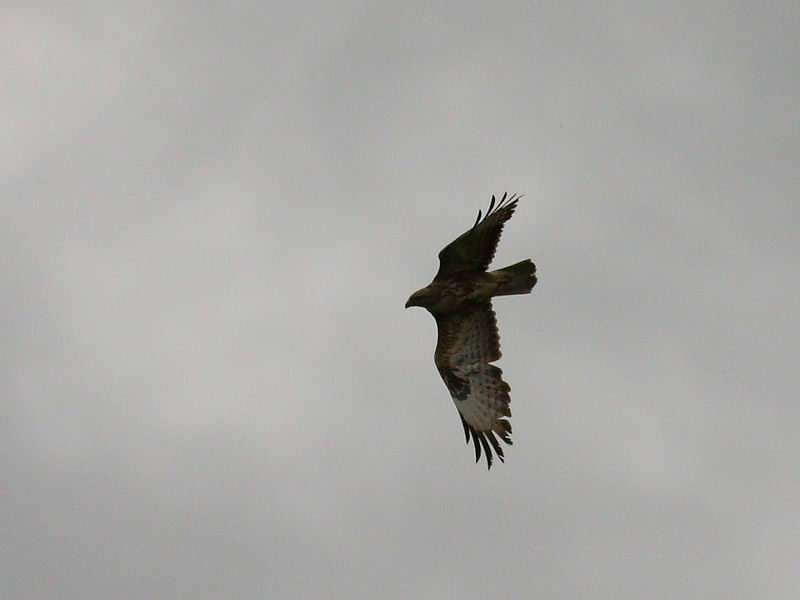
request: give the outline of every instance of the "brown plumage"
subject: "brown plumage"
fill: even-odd
[[[489,363],[500,359],[499,338],[491,297],[529,293],[537,281],[535,265],[529,259],[496,271],[486,271],[494,255],[505,222],[514,214],[519,197],[504,195],[497,204],[494,195],[483,221],[480,210],[474,226],[445,247],[439,254],[440,267],[432,283],[411,295],[405,306],[425,307],[435,318],[438,330],[438,340],[434,357],[435,364],[459,412],[467,441],[472,437],[478,462],[484,450],[489,469],[492,465],[494,451],[502,463],[505,454],[496,437],[511,446],[510,403],[509,386],[502,378],[501,369]]]

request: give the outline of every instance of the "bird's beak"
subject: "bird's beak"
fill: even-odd
[[[413,306],[423,306],[421,299],[424,298],[427,288],[424,288],[413,293],[406,302],[405,307],[406,308]]]

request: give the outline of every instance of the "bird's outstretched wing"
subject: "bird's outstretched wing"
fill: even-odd
[[[485,271],[493,258],[505,223],[513,214],[520,196],[509,196],[506,192],[497,204],[494,195],[482,221],[480,210],[474,226],[442,249],[439,254],[440,267],[435,279],[440,279],[459,272],[476,270]]]
[[[499,339],[495,315],[489,300],[466,311],[445,315],[435,315],[438,328],[438,340],[434,358],[440,374],[449,390],[460,415],[467,442],[472,438],[475,447],[476,463],[481,459],[481,449],[485,452],[489,469],[493,461],[492,448],[502,462],[505,456],[496,436],[511,446],[511,426],[506,417],[511,417],[509,387],[502,377],[502,370],[489,362],[500,359]]]

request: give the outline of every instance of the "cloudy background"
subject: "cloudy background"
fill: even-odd
[[[0,494],[0,595],[4,598],[784,598],[800,596],[800,428],[798,406],[800,206],[800,11],[794,3],[640,4],[330,3],[230,3],[6,2],[0,10],[0,236]],[[458,416],[433,365],[435,322],[421,309],[403,310],[405,299],[434,275],[438,250],[472,224],[478,210],[503,191],[526,193],[498,248],[497,267],[531,257],[541,278],[532,295],[496,301],[504,354],[500,364],[512,388],[514,444],[489,473],[465,445]]]

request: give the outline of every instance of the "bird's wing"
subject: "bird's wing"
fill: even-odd
[[[494,256],[503,228],[504,223],[513,215],[519,197],[504,195],[497,204],[493,195],[488,211],[482,221],[480,210],[474,226],[442,249],[439,254],[440,267],[435,279],[447,277],[457,272],[478,270],[485,271]]]
[[[480,460],[481,450],[485,451],[489,469],[493,462],[492,448],[502,462],[504,458],[504,453],[495,435],[511,446],[511,426],[506,417],[511,417],[509,386],[502,378],[502,370],[489,362],[500,359],[499,338],[495,317],[490,300],[462,312],[446,315],[435,315],[438,328],[438,339],[435,355],[435,363],[451,395],[460,415],[467,442],[472,438],[475,448],[476,462]]]

